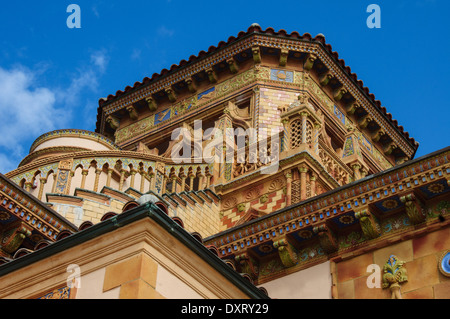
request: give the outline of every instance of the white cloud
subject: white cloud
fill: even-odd
[[[30,70],[23,67],[18,67],[10,70],[6,70],[0,67],[0,112],[3,120],[0,126],[0,147],[5,150],[0,157],[0,172],[4,172],[13,160],[12,158],[24,155],[24,147],[20,144],[34,136],[37,137],[43,133],[54,129],[59,125],[65,125],[67,119],[65,110],[61,109],[56,106],[56,92],[48,88],[35,85],[36,81],[35,74]],[[4,158],[10,157],[9,162]]]
[[[99,51],[96,51],[92,53],[90,57],[91,63],[92,63],[97,67],[99,68],[99,71],[103,73],[106,69],[107,65],[109,61],[108,57],[103,49]]]
[[[16,168],[18,164],[28,153],[28,148],[34,140],[42,134],[53,130],[65,128],[83,128],[81,127],[67,127],[74,121],[74,116],[78,116],[75,123],[79,124],[83,122],[88,108],[91,113],[96,110],[96,101],[92,101],[85,97],[87,92],[95,92],[98,88],[100,76],[105,72],[108,62],[108,57],[104,51],[96,51],[91,54],[89,65],[78,68],[71,76],[68,87],[46,87],[38,84],[46,74],[45,69],[31,70],[23,66],[17,66],[10,69],[0,68],[0,113],[2,117],[2,123],[0,127],[0,172],[5,173]]]
[[[174,35],[174,30],[168,29],[166,26],[162,25],[157,30],[157,34],[162,37],[170,37]]]

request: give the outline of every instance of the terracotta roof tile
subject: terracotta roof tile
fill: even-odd
[[[364,84],[362,80],[358,79],[356,74],[351,72],[351,68],[345,64],[344,60],[339,58],[339,54],[335,51],[332,51],[332,46],[325,42],[325,37],[321,34],[317,35],[313,38],[310,33],[305,33],[302,35],[295,31],[288,33],[283,28],[277,32],[271,27],[267,27],[264,31],[258,24],[254,24],[249,27],[247,31],[240,31],[236,37],[232,36],[228,38],[227,42],[221,41],[217,47],[211,45],[208,49],[208,52],[200,51],[197,56],[193,55],[190,56],[188,61],[182,59],[178,65],[174,64],[170,67],[170,70],[164,69],[159,73],[154,73],[151,78],[145,77],[142,82],[135,82],[133,87],[127,86],[124,91],[118,90],[115,95],[110,94],[107,98],[103,98],[99,100],[99,111],[104,103],[108,103],[118,98],[125,93],[139,88],[144,85],[156,80],[160,77],[170,72],[174,72],[179,68],[189,63],[192,63],[207,55],[212,53],[219,49],[236,41],[245,36],[256,32],[265,34],[274,35],[305,40],[313,40],[321,43],[328,52],[342,67],[347,74],[366,94],[372,101],[402,134],[410,142],[413,147],[417,150],[419,143],[409,136],[408,132],[404,131],[403,127],[398,126],[398,122],[396,120],[392,120],[392,115],[386,112],[386,108],[381,106],[381,104]],[[99,122],[97,122],[97,130],[98,128]]]

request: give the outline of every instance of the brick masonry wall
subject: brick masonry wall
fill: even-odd
[[[220,213],[218,205],[213,202],[210,203],[206,201],[203,204],[187,202],[186,206],[180,204],[176,208],[172,207],[169,210],[169,216],[177,216],[183,220],[184,228],[189,232],[197,232],[204,238],[210,236],[219,232],[219,224],[220,222],[219,217]]]
[[[367,279],[372,273],[367,271],[367,267],[371,264],[376,264],[381,268],[380,281],[383,274],[383,267],[390,255],[395,255],[400,260],[405,262],[404,266],[407,271],[408,281],[400,285],[403,299],[450,299],[450,277],[443,276],[438,267],[439,260],[446,250],[450,250],[450,226],[417,238],[412,239],[349,259],[332,265],[332,273],[334,277],[337,290],[337,298],[342,299],[387,299],[391,297],[391,293],[389,289],[377,288],[368,288],[367,283]]]
[[[280,112],[277,108],[281,106],[286,106],[296,101],[299,93],[287,91],[267,88],[261,87],[260,92],[259,105],[255,105],[258,109],[258,116],[256,120],[257,121],[256,125],[260,131],[270,133],[272,129],[282,129],[282,124],[280,118]]]

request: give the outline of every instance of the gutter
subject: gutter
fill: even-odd
[[[75,233],[68,237],[53,243],[39,250],[33,252],[0,266],[0,278],[8,274],[71,248],[107,233],[114,231],[124,226],[145,218],[150,218],[157,223],[183,244],[195,253],[226,278],[249,297],[253,299],[270,299],[267,295],[230,267],[174,221],[154,204],[150,202],[148,202],[140,206],[115,216],[109,219],[94,225],[82,231]]]

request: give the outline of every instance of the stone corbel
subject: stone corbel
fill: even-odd
[[[340,88],[336,90],[334,94],[334,98],[336,101],[340,101],[344,95],[348,92],[345,88]]]
[[[304,69],[307,70],[311,70],[313,67],[315,61],[316,61],[317,58],[318,57],[313,54],[309,54],[306,58],[304,64]]]
[[[256,261],[247,253],[244,253],[237,256],[236,256],[235,260],[238,264],[238,268],[241,273],[245,273],[249,275],[253,279],[257,279],[259,271],[258,270],[259,268]]]
[[[7,228],[3,231],[3,235],[0,244],[0,250],[4,253],[12,255],[20,246],[25,238],[31,236],[32,228],[22,221],[19,221],[12,224]],[[0,255],[2,255],[1,251]]]
[[[367,208],[363,210],[355,213],[355,218],[359,220],[360,224],[362,230],[364,235],[369,239],[373,239],[379,237],[381,234],[381,229],[379,225],[373,216]]]
[[[313,228],[313,232],[317,234],[318,235],[320,244],[323,250],[328,254],[330,254],[338,250],[338,243],[336,237],[329,227],[327,225],[323,224],[321,225]]]
[[[346,110],[348,114],[353,115],[357,110],[358,109],[361,107],[359,104],[355,103],[351,103],[347,105]]]
[[[194,79],[191,77],[185,80],[188,87],[189,92],[191,93],[195,93],[197,90],[196,84]]]
[[[284,67],[285,66],[286,66],[289,53],[289,50],[287,49],[281,49],[280,57],[279,61],[279,65]]]
[[[279,255],[282,262],[285,267],[291,267],[297,264],[298,262],[298,256],[293,246],[288,241],[285,237],[273,243],[273,247],[278,250]]]
[[[212,67],[209,68],[204,71],[207,73],[208,78],[211,84],[212,83],[216,83],[217,81],[217,75],[215,71],[214,71]]]
[[[253,46],[252,48],[253,60],[255,64],[257,64],[261,63],[261,58],[260,47],[258,46]]]
[[[235,59],[233,58],[231,58],[227,60],[227,64],[229,65],[230,72],[234,74],[238,72],[239,71],[239,67]]]
[[[411,193],[400,197],[401,202],[405,204],[405,207],[406,213],[408,217],[413,224],[418,224],[423,222],[426,218],[425,210],[423,209],[424,205],[423,204],[414,194],[415,193]]]
[[[136,109],[133,105],[131,105],[126,108],[127,112],[128,110],[129,115],[132,120],[137,120],[138,116],[138,113]]]
[[[144,100],[146,100],[148,107],[151,112],[156,111],[158,106],[157,105],[157,104],[154,98],[152,97],[148,97]]]
[[[169,87],[165,89],[165,93],[166,93],[171,103],[176,102],[177,98],[177,95],[175,91],[172,87]]]
[[[320,81],[319,79],[321,85],[324,86],[328,85],[329,81],[333,78],[333,75],[328,71],[322,75],[320,79]]]
[[[384,130],[380,129],[379,130],[375,132],[372,136],[372,140],[375,142],[378,142],[385,134]]]
[[[120,120],[116,117],[112,115],[109,115],[106,119],[106,121],[113,130],[117,130],[118,129],[120,124]]]
[[[369,123],[373,121],[373,118],[371,116],[368,115],[364,116],[360,121],[359,119],[358,126],[362,129],[366,128],[369,124]]]
[[[384,149],[384,153],[385,155],[389,155],[393,153],[392,152],[396,149],[397,149],[397,145],[393,144],[395,143],[391,143],[386,147]]]

